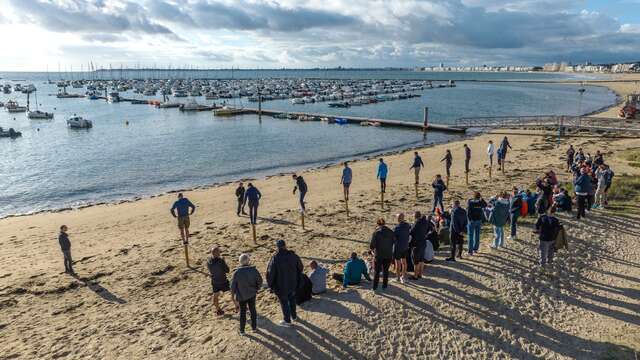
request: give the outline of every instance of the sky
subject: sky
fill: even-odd
[[[0,56],[0,71],[76,70],[86,69],[89,62],[101,67],[155,67],[232,68],[399,67],[445,65],[541,65],[548,62],[594,63],[640,61],[640,0],[395,0],[61,0],[0,0],[0,32],[3,44]]]

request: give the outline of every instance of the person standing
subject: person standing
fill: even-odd
[[[296,305],[296,291],[298,287],[299,280],[303,271],[303,267],[300,257],[293,252],[287,249],[284,239],[276,241],[277,251],[268,264],[267,273],[267,280],[269,288],[275,293],[279,300],[283,314],[284,319],[280,322],[280,326],[291,327],[291,321],[297,320]]]
[[[418,151],[414,152],[414,158],[412,166],[411,165],[410,170],[413,169],[415,174],[415,184],[419,184],[419,174],[422,167],[424,167],[424,164],[421,157],[420,157]]]
[[[575,150],[572,144],[569,148],[566,152],[566,159],[567,171],[570,172],[571,170],[572,165],[574,162]]]
[[[291,175],[295,181],[294,190],[293,188],[293,193],[295,196],[296,190],[298,190],[299,196],[299,201],[302,213],[306,211],[305,203],[304,200],[308,189],[307,185],[303,177],[295,174]]]
[[[455,262],[456,251],[459,258],[462,258],[462,250],[464,239],[464,234],[467,230],[467,213],[460,205],[460,201],[455,199],[451,212],[450,232],[451,252],[451,256],[445,260]]]
[[[555,250],[554,246],[554,242],[558,233],[560,230],[560,222],[554,215],[556,208],[554,204],[549,210],[549,214],[544,214],[539,217],[535,225],[535,232],[539,234],[540,244],[539,242],[540,265],[543,266],[547,263],[552,263]]]
[[[508,199],[508,195],[505,191],[502,194],[498,195],[492,203],[492,207],[490,211],[489,218],[489,223],[494,226],[494,243],[491,247],[495,249],[499,248],[504,246],[504,227],[509,219],[509,210],[510,204]]]
[[[608,205],[608,200],[607,196],[609,189],[610,188],[612,184],[612,180],[615,174],[614,173],[611,169],[610,166],[605,164],[605,172],[604,170],[605,178],[604,199],[602,208],[603,207],[607,205]]]
[[[604,208],[604,193],[606,186],[606,175],[605,164],[600,164],[595,172],[595,176],[597,180],[596,190],[595,195],[595,200],[593,205],[593,209]]]
[[[382,217],[377,220],[377,226],[378,226],[372,236],[370,243],[370,249],[372,250],[375,261],[375,270],[373,282],[373,291],[377,290],[379,281],[380,274],[382,271],[383,280],[382,289],[387,289],[389,271],[389,267],[393,258],[394,245],[396,241],[395,233],[385,225],[385,221]]]
[[[388,167],[387,165],[382,158],[380,158],[378,167],[377,172],[377,178],[379,179],[381,188],[381,193],[385,193],[386,191],[386,181],[388,173]]]
[[[517,221],[520,215],[522,204],[522,199],[517,188],[514,186],[512,196],[510,202],[510,206],[509,210],[510,214],[510,236],[507,238],[510,240],[517,240]]]
[[[75,274],[73,267],[73,262],[71,254],[71,243],[67,233],[68,229],[66,225],[62,225],[60,228],[60,232],[58,238],[60,247],[63,254],[63,258],[65,273],[71,274]]]
[[[450,151],[451,150],[446,150],[446,151],[445,155],[443,159],[441,159],[441,162],[445,161],[445,165],[447,180],[447,182],[450,176],[450,169],[452,165],[452,155]]]
[[[494,145],[492,141],[493,140],[489,140],[487,148],[487,153],[489,161],[489,167],[492,168],[493,163],[494,151],[495,153]]]
[[[309,278],[312,284],[312,294],[315,295],[323,293],[327,291],[327,285],[326,285],[328,270],[324,267],[320,265],[313,259],[309,264],[311,270],[308,275]]]
[[[484,216],[484,212],[487,205],[486,201],[484,200],[479,192],[475,192],[473,198],[468,200],[467,205],[468,229],[468,252],[470,256],[479,251],[480,236],[482,223]]]
[[[470,147],[466,144],[464,144],[463,147],[464,147],[465,159],[465,173],[469,174],[470,169],[471,151]]]
[[[433,205],[431,213],[435,212],[437,206],[439,205],[441,212],[444,212],[444,208],[443,201],[444,191],[448,188],[442,179],[441,174],[437,174],[432,184],[434,191]]]
[[[248,183],[247,189],[245,195],[244,202],[248,203],[249,209],[250,223],[254,225],[257,223],[258,209],[260,200],[262,196],[260,192],[252,183]]]
[[[237,216],[241,216],[239,214],[246,215],[246,213],[244,209],[245,205],[245,190],[244,186],[242,182],[241,181],[236,189],[235,194],[235,195],[237,199]]]
[[[250,311],[251,327],[253,331],[257,331],[257,322],[256,299],[257,294],[263,283],[263,279],[259,272],[255,267],[250,265],[250,258],[248,254],[241,254],[239,258],[239,266],[234,272],[231,282],[231,292],[235,302],[239,304],[240,316],[240,323],[239,334],[243,337],[246,321],[246,310]]]
[[[177,218],[178,224],[183,244],[188,244],[189,240],[190,215],[194,214],[195,206],[188,199],[184,197],[182,193],[178,193],[178,199],[173,205],[170,211],[173,217]]]
[[[580,175],[574,182],[574,191],[576,196],[577,206],[577,219],[580,219],[581,217],[585,217],[585,213],[587,201],[588,196],[592,190],[591,177],[588,173],[587,167],[580,170]]]
[[[225,261],[220,255],[220,248],[216,246],[210,249],[210,256],[207,260],[207,267],[209,271],[211,279],[213,298],[213,303],[216,310],[216,315],[220,316],[225,315],[219,304],[219,299],[221,294],[230,290],[229,282],[227,276],[230,270]]]
[[[396,268],[397,281],[404,283],[407,277],[407,257],[409,253],[409,248],[411,225],[406,222],[404,213],[399,213],[397,216],[398,223],[394,229],[396,241],[394,245],[394,257]]]
[[[502,166],[504,169],[504,164],[506,160],[507,150],[512,148],[509,142],[507,137],[505,136],[502,141],[500,145],[501,150],[502,148],[501,154],[502,162]]]
[[[349,200],[349,194],[350,186],[352,182],[352,170],[349,166],[347,162],[345,160],[340,183],[343,185],[343,190],[345,202]]]
[[[432,226],[425,216],[422,215],[420,211],[416,211],[414,215],[415,222],[410,230],[412,255],[414,266],[414,275],[412,279],[415,280],[421,279],[423,270],[426,246],[427,246],[427,235],[430,229],[430,225]]]

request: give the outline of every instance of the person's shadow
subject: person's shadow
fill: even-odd
[[[72,276],[84,284],[88,288],[99,296],[103,299],[109,302],[117,304],[123,304],[127,303],[125,300],[112,293],[107,289],[102,286],[96,281],[90,277],[80,277],[77,273],[73,273]]]

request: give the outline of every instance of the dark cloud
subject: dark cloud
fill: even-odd
[[[59,32],[73,32],[77,33],[94,32],[106,33],[137,32],[148,34],[158,34],[177,37],[169,28],[148,19],[145,14],[145,9],[140,5],[130,2],[125,2],[119,7],[107,7],[104,1],[98,0],[91,1],[73,0],[63,3],[34,0],[9,0],[14,9],[25,17],[28,21],[39,25],[49,30]]]

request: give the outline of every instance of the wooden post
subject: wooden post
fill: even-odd
[[[190,266],[189,261],[188,244],[189,243],[184,243],[184,251],[185,255],[186,265],[189,269]]]
[[[349,210],[348,201],[345,197],[345,204],[346,214],[348,218],[349,216]]]
[[[427,136],[428,122],[428,107],[424,107],[424,113],[423,132],[423,140],[426,140]]]
[[[492,176],[492,167],[490,163],[489,170],[489,177],[491,180]]]
[[[305,229],[305,216],[304,211],[301,211],[301,224],[303,229]]]
[[[449,186],[449,177],[447,174],[446,179],[446,185],[448,189]]]
[[[419,197],[418,184],[419,183],[415,183],[415,191],[416,199],[420,198]]]
[[[256,228],[255,224],[251,224],[252,230],[252,236],[254,244],[257,244],[256,229]]]
[[[380,193],[381,199],[381,208],[384,209],[384,192],[381,191]]]
[[[465,172],[465,178],[466,184],[468,187],[469,183],[469,176],[468,172]]]
[[[260,124],[261,122],[262,111],[261,104],[262,100],[260,88],[258,88],[258,119]]]

